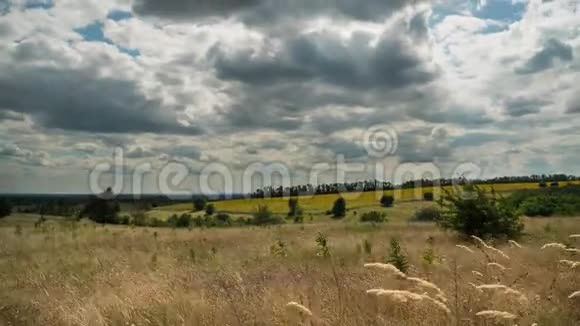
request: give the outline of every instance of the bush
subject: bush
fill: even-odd
[[[346,214],[346,202],[344,198],[340,197],[336,199],[331,210],[331,211],[333,218],[343,218]]]
[[[530,190],[523,190],[512,193],[507,199],[510,204],[522,214],[532,217],[539,216],[565,215],[572,216],[580,214],[580,186],[571,185],[563,187],[553,187]]]
[[[440,219],[441,215],[440,210],[435,207],[426,207],[420,209],[415,212],[414,219],[418,221],[437,221]]]
[[[385,221],[386,219],[386,214],[382,212],[372,211],[370,212],[366,212],[361,215],[360,220],[362,222],[372,222],[381,223]]]
[[[190,214],[183,214],[182,215],[178,217],[178,216],[174,214],[167,220],[167,224],[172,227],[179,228],[187,228],[189,227],[193,224],[193,220]]]
[[[274,217],[270,210],[269,209],[266,205],[260,205],[256,210],[253,215],[252,223],[255,225],[281,224],[283,222],[278,218]]]
[[[431,192],[427,192],[423,194],[423,199],[426,201],[433,201],[434,199],[434,194]]]
[[[211,216],[212,215],[214,214],[215,210],[215,208],[213,204],[208,204],[205,208],[205,210],[206,214]]]
[[[383,207],[392,207],[394,203],[394,197],[389,195],[383,195],[381,198],[380,202]]]
[[[205,206],[207,202],[207,198],[206,198],[203,196],[194,196],[192,201],[193,205],[194,211],[200,211],[204,210]]]
[[[499,237],[504,236],[510,238],[515,238],[519,236],[523,229],[523,225],[513,206],[509,205],[504,199],[498,199],[493,191],[490,197],[480,188],[476,186],[470,186],[471,189],[467,188],[462,192],[452,192],[446,191],[446,196],[440,203],[442,207],[441,217],[438,221],[440,226],[446,229],[450,229],[456,231],[465,236],[469,236],[473,235],[481,237]]]
[[[288,203],[289,210],[288,215],[288,217],[293,218],[294,218],[295,222],[296,220],[301,218],[303,214],[303,209],[299,206],[298,202],[298,198],[289,198]]]
[[[550,182],[550,187],[559,187],[559,183],[557,182],[552,182],[551,184]]]
[[[218,225],[224,226],[228,226],[231,225],[231,220],[230,216],[226,213],[220,212],[215,217],[215,219]]]
[[[12,211],[12,206],[9,201],[3,198],[1,199],[0,200],[0,218],[2,218],[10,215]]]
[[[541,188],[545,188],[547,187],[547,183],[545,181],[541,181],[539,184],[540,189]]]

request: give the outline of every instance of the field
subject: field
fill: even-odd
[[[347,209],[352,210],[368,207],[378,207],[382,194],[394,196],[397,201],[405,201],[422,200],[422,192],[433,192],[432,188],[403,189],[398,192],[391,190],[380,192],[371,192],[347,193],[342,195],[347,201]],[[249,214],[256,210],[259,205],[266,205],[273,213],[280,214],[288,213],[288,198],[272,198],[260,199],[250,198],[248,199],[240,199],[220,201],[214,203],[216,210],[236,214]],[[316,217],[322,214],[331,208],[333,203],[339,196],[338,194],[324,194],[326,195],[307,196],[299,197],[299,204],[306,211]],[[497,192],[503,194],[507,194],[514,191],[525,189],[535,189],[539,188],[538,183],[511,183],[507,184],[481,185],[482,189],[490,192],[492,188]],[[190,212],[193,208],[191,203],[171,205],[161,207],[150,212],[149,214],[158,218],[166,218],[173,214],[177,214],[185,212]],[[442,187],[443,191],[448,190],[453,190],[451,186]],[[433,193],[437,196],[437,191]]]
[[[417,203],[407,202],[386,210],[391,221],[382,225],[363,225],[350,219],[264,228],[192,229],[146,228],[96,225],[86,221],[72,222],[54,219],[35,229],[33,216],[11,216],[0,221],[0,325],[297,325],[534,325],[572,326],[580,324],[580,298],[567,298],[580,288],[580,268],[573,269],[558,261],[562,260],[579,261],[580,254],[555,248],[540,249],[546,242],[560,242],[579,248],[580,240],[567,236],[580,233],[580,218],[526,219],[526,234],[520,242],[522,249],[503,242],[495,244],[509,259],[490,249],[477,249],[474,242],[462,242],[452,234],[440,231],[431,223],[410,222]],[[362,267],[367,262],[386,262],[390,238],[398,238],[411,266],[407,276],[419,277],[435,284],[442,292],[413,280],[396,278],[390,272]],[[438,298],[439,304],[411,296],[366,294],[367,290],[376,288],[408,290]],[[490,320],[475,314],[484,310],[499,310],[514,314],[514,320]],[[295,311],[295,306],[286,306],[292,300],[311,310],[312,316]],[[319,231],[326,236],[329,256],[316,240]],[[486,288],[482,284],[502,284],[514,290]],[[232,207],[232,203],[217,204],[219,208]],[[467,245],[473,253],[455,245]],[[286,208],[286,202],[281,202],[279,209]]]

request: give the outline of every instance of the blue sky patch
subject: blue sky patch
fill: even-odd
[[[514,3],[510,0],[487,0],[485,5],[478,9],[476,7],[472,12],[475,17],[486,19],[490,19],[494,20],[508,23],[512,23],[521,20],[526,9],[526,3],[520,2]]]
[[[54,1],[52,0],[27,0],[24,6],[28,9],[38,9],[36,8],[43,9],[49,9],[53,7],[54,5]]]
[[[108,18],[115,21],[119,21],[132,18],[133,16],[131,12],[124,11],[120,10],[113,10],[111,11],[110,11],[107,17]]]
[[[116,44],[109,39],[105,37],[103,30],[103,23],[99,21],[95,21],[95,22],[80,28],[74,30],[81,35],[85,41],[90,42],[101,42],[116,46],[119,51],[123,53],[127,54],[133,57],[136,57],[140,55],[140,51],[136,49],[132,49],[123,47]]]

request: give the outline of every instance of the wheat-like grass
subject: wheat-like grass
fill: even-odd
[[[522,245],[521,245],[517,242],[514,240],[508,240],[508,243],[514,247],[522,249],[520,248],[523,248]]]
[[[510,260],[510,257],[502,251],[494,247],[490,246],[488,246],[487,249],[494,253],[498,254],[499,255],[505,259],[508,260]]]
[[[517,316],[508,312],[492,310],[484,310],[486,311],[481,311],[475,314],[478,316],[491,319],[512,320],[517,318]]]
[[[484,277],[484,276],[481,272],[474,270],[472,271],[471,271],[474,276],[479,277]]]
[[[458,245],[460,244],[456,245],[456,247],[466,251],[472,254],[475,252],[470,248],[464,245]]]
[[[580,238],[580,234],[571,234],[573,235],[569,235],[569,238]]]
[[[566,248],[566,252],[577,254],[580,254],[580,249],[572,248],[568,248],[567,250]]]
[[[580,267],[580,261],[561,260],[560,260],[559,262],[562,264],[567,266],[571,268],[572,269],[576,269],[574,268]]]
[[[398,268],[391,264],[379,263],[368,263],[363,265],[365,266],[363,267],[367,268],[386,272],[399,278],[406,279],[407,277],[405,273],[401,272]]]
[[[290,302],[286,304],[287,309],[292,312],[302,314],[306,316],[311,317],[313,316],[312,312],[307,308],[304,306],[296,302]]]
[[[566,245],[565,245],[561,243],[545,243],[541,248],[542,250],[550,248],[555,248],[565,250],[567,248]]]
[[[506,290],[508,287],[504,285],[500,284],[485,284],[477,286],[476,287],[477,289],[482,290]]]
[[[484,248],[488,249],[490,247],[485,241],[478,237],[474,235],[472,235],[471,238],[475,240],[478,244]]]
[[[371,289],[366,291],[367,294],[375,295],[376,296],[385,298],[397,303],[406,304],[411,303],[419,304],[422,302],[428,302],[432,306],[445,313],[446,315],[450,315],[451,313],[450,309],[442,302],[431,297],[425,294],[419,294],[404,290],[395,290],[375,289]]]
[[[489,267],[494,267],[502,271],[505,271],[507,268],[501,264],[500,264],[496,262],[491,262],[486,265]]]
[[[420,278],[414,277],[407,277],[407,281],[413,282],[415,284],[419,287],[433,290],[439,294],[444,295],[444,293],[438,286],[433,283]]]
[[[580,291],[576,291],[574,292],[567,298],[571,299],[576,298],[580,298]]]

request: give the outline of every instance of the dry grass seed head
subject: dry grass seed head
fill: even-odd
[[[575,291],[577,292],[574,292],[568,297],[569,299],[580,298],[580,291]]]
[[[368,263],[363,265],[365,266],[363,267],[376,270],[386,272],[399,278],[405,279],[407,278],[406,274],[405,274],[398,269],[398,268],[391,264],[377,263]]]
[[[507,268],[504,266],[496,262],[492,262],[487,264],[488,267],[493,267],[498,269],[502,271],[505,271]]]
[[[460,244],[456,245],[456,247],[466,251],[473,254],[474,252],[473,250],[468,247],[464,245],[458,245]]]
[[[486,311],[481,311],[475,314],[478,316],[485,318],[493,319],[508,320],[512,320],[518,318],[515,315],[508,312],[499,311],[493,310],[484,310]]]
[[[474,270],[473,269],[472,273],[474,276],[483,278],[484,276],[481,272]]]
[[[302,305],[296,302],[290,302],[286,304],[287,309],[291,312],[293,313],[297,313],[301,314],[305,316],[312,317],[313,315],[311,311],[309,309]]]
[[[565,250],[567,246],[561,243],[545,243],[541,248],[542,250],[550,248],[553,248]]]
[[[508,240],[508,243],[512,246],[518,248],[522,248],[522,247],[519,243],[514,240]]]

